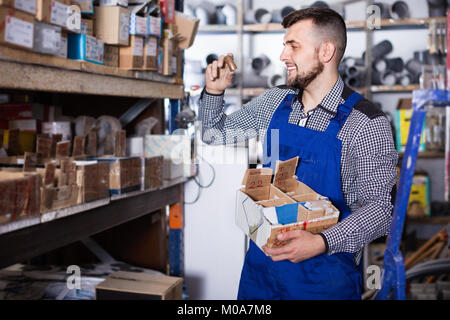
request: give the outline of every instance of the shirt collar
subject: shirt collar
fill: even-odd
[[[330,113],[335,114],[337,113],[338,106],[341,104],[342,98],[342,94],[344,86],[344,82],[339,75],[336,82],[334,85],[326,95],[318,106],[320,108]],[[298,92],[297,97],[298,102],[302,105],[301,100],[303,90],[299,88]],[[302,108],[303,110],[303,105]],[[312,109],[315,110],[317,109]]]

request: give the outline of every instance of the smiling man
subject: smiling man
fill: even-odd
[[[304,231],[292,231],[279,236],[279,240],[290,240],[281,248],[264,248],[264,253],[251,241],[242,270],[238,299],[361,299],[362,274],[359,268],[362,248],[375,239],[387,234],[391,223],[396,176],[395,168],[398,158],[394,145],[389,122],[383,113],[372,103],[346,86],[338,75],[338,66],[346,49],[346,30],[345,23],[340,15],[330,9],[314,7],[295,11],[284,18],[282,24],[285,29],[284,46],[280,58],[286,65],[288,76],[287,85],[269,89],[234,113],[227,116],[223,111],[224,104],[223,93],[232,81],[233,73],[224,66],[224,55],[206,68],[206,85],[201,97],[200,119],[203,125],[203,140],[208,143],[232,143],[252,138],[251,134],[241,134],[247,132],[264,136],[269,160],[272,154],[270,137],[272,130],[277,130],[279,137],[278,153],[280,161],[299,156],[299,163],[296,173],[297,178],[320,194],[327,196],[340,211],[339,223],[317,235]],[[277,159],[271,159],[265,166],[274,166]]]

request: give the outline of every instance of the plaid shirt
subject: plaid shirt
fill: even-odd
[[[347,204],[351,211],[350,215],[336,225],[320,233],[325,241],[328,254],[343,252],[357,253],[356,259],[359,264],[363,246],[374,240],[389,233],[390,225],[392,219],[394,187],[397,181],[396,165],[398,160],[398,154],[395,148],[390,123],[383,113],[366,99],[352,110],[337,137],[342,141],[341,166],[342,191]],[[203,126],[203,139],[207,144],[234,143],[259,135],[261,139],[266,131],[276,109],[287,94],[296,93],[299,98],[302,93],[287,87],[276,87],[267,90],[260,96],[243,105],[241,109],[227,116],[223,113],[224,105],[223,95],[212,95],[203,91],[200,101],[199,115]],[[316,108],[305,114],[300,98],[295,99],[288,123],[300,125],[319,131],[325,131],[331,119],[335,116],[338,107],[343,101],[344,84],[340,76],[336,83]],[[253,129],[254,136],[248,134],[240,136],[225,135],[235,129]],[[223,136],[223,139],[216,139]]]

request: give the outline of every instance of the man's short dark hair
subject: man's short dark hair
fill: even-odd
[[[283,18],[282,25],[284,28],[288,28],[297,22],[304,20],[312,20],[313,24],[317,27],[319,32],[324,35],[329,35],[327,39],[335,44],[338,64],[343,57],[346,47],[347,40],[346,31],[346,27],[344,19],[338,13],[331,9],[322,7],[311,7],[294,11]]]

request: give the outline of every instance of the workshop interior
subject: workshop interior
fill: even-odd
[[[296,168],[303,163],[298,157],[274,161],[269,169],[265,164],[265,140],[259,136],[225,145],[205,142],[203,135],[206,123],[203,119],[208,67],[220,62],[234,74],[223,94],[223,120],[275,87],[285,88],[290,74],[281,58],[286,34],[282,19],[297,10],[316,7],[334,10],[345,22],[348,42],[337,72],[345,85],[375,105],[389,123],[398,160],[396,167],[397,181],[392,198],[392,219],[388,233],[364,245],[358,258],[362,300],[450,300],[450,122],[450,108],[448,40],[450,0],[327,0],[0,0],[0,300],[237,300],[246,252],[286,246],[277,236],[286,231],[297,230],[317,234],[341,222],[339,206],[296,176]]]

